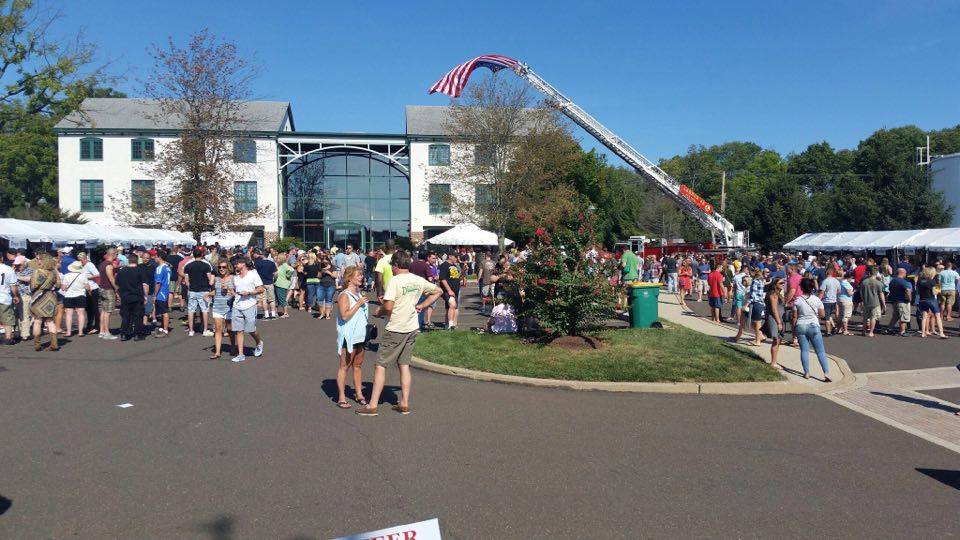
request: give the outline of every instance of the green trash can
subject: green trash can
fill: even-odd
[[[630,328],[650,328],[652,324],[658,321],[658,300],[660,285],[656,283],[635,282],[629,285],[630,289]]]

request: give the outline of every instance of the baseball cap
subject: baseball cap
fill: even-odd
[[[148,252],[149,255],[154,256],[157,254],[157,250],[155,249],[150,249]]]
[[[25,256],[21,255],[17,255],[12,263],[15,265],[25,264],[27,260]]]

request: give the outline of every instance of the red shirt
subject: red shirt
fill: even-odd
[[[854,268],[854,282],[855,286],[859,285],[863,278],[867,268],[866,265],[861,264]]]
[[[795,301],[797,296],[800,296],[800,284],[802,277],[799,272],[795,272],[787,277],[786,284],[785,295],[789,296],[790,291],[795,291],[792,299],[785,304],[789,307],[792,307]]]
[[[711,298],[719,298],[723,296],[722,291],[723,275],[718,268],[708,275],[709,294],[707,295]]]

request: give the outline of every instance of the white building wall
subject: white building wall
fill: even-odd
[[[434,142],[413,142],[409,145],[410,151],[411,173],[411,232],[419,234],[421,238],[425,227],[449,227],[465,220],[462,216],[438,215],[431,215],[429,211],[429,187],[431,183],[451,183],[451,192],[457,200],[468,203],[474,199],[473,184],[459,183],[454,179],[444,173],[445,166],[429,166],[429,145],[434,144],[447,144]],[[470,145],[462,145],[452,144],[451,149],[451,162],[455,163],[459,160],[473,159],[474,148]]]
[[[111,195],[118,196],[130,193],[131,179],[157,179],[157,192],[162,192],[161,181],[151,175],[151,162],[135,161],[131,159],[131,140],[138,137],[127,135],[98,135],[103,141],[103,160],[80,160],[80,140],[86,136],[61,134],[58,138],[59,192],[59,204],[62,209],[80,212],[80,179],[102,180],[104,191],[104,212],[82,212],[83,216],[90,222],[107,224],[114,223],[111,211]],[[258,204],[270,206],[270,211],[266,217],[251,221],[251,225],[264,227],[265,232],[278,232],[279,212],[277,164],[277,146],[274,139],[257,139],[257,162],[252,164],[238,164],[246,181],[257,181]],[[154,137],[156,155],[161,154],[164,145],[174,139],[170,137]]]

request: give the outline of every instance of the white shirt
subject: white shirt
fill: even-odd
[[[62,293],[65,298],[74,298],[84,296],[86,293],[86,288],[85,286],[88,282],[87,276],[82,272],[69,272],[61,276],[61,285],[68,287],[65,289],[61,289]]]
[[[5,305],[12,305],[13,301],[11,286],[18,284],[17,278],[15,273],[11,267],[3,263],[0,263],[0,304]]]
[[[821,285],[821,289],[824,295],[823,299],[825,303],[836,303],[841,286],[840,281],[833,277],[827,277]]]
[[[97,268],[93,263],[89,261],[84,265],[84,272],[90,285],[91,290],[95,290],[100,288],[97,282],[92,278],[96,278],[100,276],[100,274]]]
[[[246,276],[234,275],[233,280],[236,293],[251,293],[255,291],[258,286],[262,286],[263,283],[259,275],[256,271],[251,269],[247,272]],[[250,295],[248,296],[238,296],[234,302],[234,308],[240,310],[247,309],[256,305],[257,301],[256,295]]]
[[[814,324],[819,325],[819,318],[818,311],[824,308],[823,304],[819,298],[813,295],[807,296],[802,295],[797,297],[794,306],[798,312],[797,325],[810,324]]]

